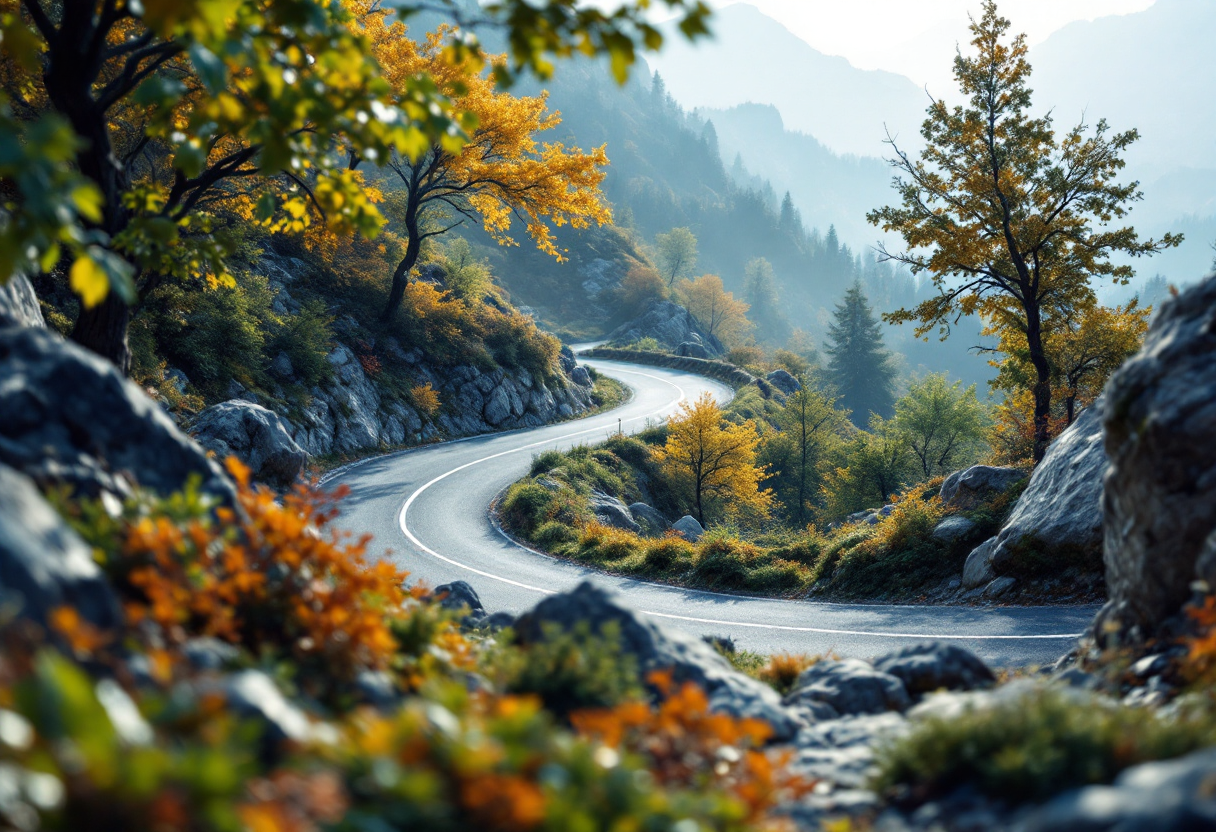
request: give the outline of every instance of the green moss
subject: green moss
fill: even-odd
[[[918,725],[909,736],[879,750],[877,787],[888,792],[903,786],[922,801],[969,785],[992,797],[1009,801],[1042,800],[1067,789],[1088,784],[1109,782],[1123,769],[1143,762],[1175,757],[1216,742],[1216,720],[1208,713],[1175,719],[1162,718],[1147,709],[1113,704],[1095,706],[1094,701],[1065,690],[1042,689],[983,710],[977,710],[947,719],[931,718]]]

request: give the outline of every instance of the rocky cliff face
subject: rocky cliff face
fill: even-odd
[[[336,343],[327,358],[333,373],[327,382],[311,387],[301,407],[287,408],[279,401],[253,394],[234,383],[229,392],[232,399],[258,403],[277,412],[294,442],[310,456],[357,455],[388,447],[524,427],[534,427],[582,413],[590,408],[591,378],[577,367],[569,350],[549,378],[538,378],[527,370],[485,369],[471,365],[441,366],[416,350],[405,351],[397,340],[387,336],[378,345],[357,337],[358,325],[350,318],[338,321],[337,331],[349,333]],[[414,385],[428,385],[439,394],[440,409],[432,415],[422,412],[376,380],[377,368],[356,349],[374,346],[406,370]],[[272,256],[260,262],[276,295],[274,306],[281,314],[298,312],[301,305],[291,295],[293,272],[308,266],[291,258]],[[285,387],[299,383],[288,356],[279,354],[271,364],[271,374]],[[195,421],[196,427],[213,423],[220,404],[207,409]],[[210,432],[199,433],[200,441],[219,452],[218,444],[207,445]],[[250,455],[268,456],[251,447]]]
[[[608,345],[628,345],[645,338],[652,338],[672,351],[677,351],[684,344],[695,345],[704,349],[706,355],[695,355],[691,357],[712,358],[725,354],[725,348],[716,337],[704,331],[687,309],[670,301],[652,301],[643,314],[619,327],[607,336]]]
[[[1103,422],[1106,451],[1110,458],[1103,503],[1104,552],[1109,600],[1095,629],[1100,638],[1115,633],[1122,640],[1138,641],[1148,637],[1189,598],[1196,580],[1216,587],[1216,274],[1165,303],[1153,321],[1141,351],[1116,372],[1107,386]]]

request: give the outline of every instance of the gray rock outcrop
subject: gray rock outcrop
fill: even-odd
[[[63,605],[74,607],[86,621],[103,630],[115,629],[122,619],[118,601],[94,559],[92,549],[68,526],[42,497],[30,479],[6,466],[0,464],[0,603],[11,606],[18,615],[44,625],[50,612]]]
[[[1102,523],[1101,498],[1107,459],[1103,444],[1101,399],[1080,414],[1071,426],[1052,442],[1044,458],[1035,469],[1026,488],[996,537],[980,545],[969,555],[964,571],[964,584],[969,588],[980,586],[1002,575],[1019,575],[1031,561],[1040,569],[1051,563],[1097,567],[1102,545]]]
[[[642,529],[642,534],[648,537],[660,537],[672,526],[654,507],[642,502],[636,502],[628,506],[630,514]]]
[[[689,341],[686,341],[679,344],[674,351],[677,356],[703,359],[707,360],[711,359],[715,356],[701,343]]]
[[[238,400],[233,400],[210,406],[199,414],[192,428],[193,437],[206,449],[212,451],[221,459],[233,454],[249,466],[254,479],[286,487],[298,479],[307,460],[307,453],[292,439],[287,422],[276,413],[254,403]]]
[[[785,700],[787,704],[797,704],[803,700],[811,700],[826,703],[843,715],[879,714],[888,711],[905,711],[911,704],[911,700],[903,682],[896,676],[881,671],[860,659],[847,659],[839,660],[823,659],[803,671]]]
[[[877,658],[874,662],[874,669],[900,678],[909,694],[918,695],[942,689],[955,690],[969,690],[994,683],[996,679],[992,671],[980,658],[970,651],[953,644],[935,642],[910,646]]]
[[[0,462],[23,472],[44,487],[62,483],[79,493],[95,497],[105,491],[123,497],[136,485],[164,494],[180,490],[192,475],[200,477],[202,491],[226,499],[233,498],[233,488],[216,463],[208,458],[200,447],[183,434],[163,410],[105,360],[43,328],[0,328]]]
[[[1189,832],[1216,828],[1216,799],[1210,787],[1216,777],[1216,749],[1208,748],[1177,759],[1146,763],[1124,770],[1110,786],[1096,785],[1070,791],[1054,799],[1032,814],[1020,828],[1021,832],[1094,832],[1143,830],[1157,832]]]
[[[802,386],[798,379],[784,369],[776,369],[766,375],[766,380],[784,394],[788,396],[793,394],[801,390]]]
[[[706,691],[712,710],[737,716],[762,719],[772,725],[775,739],[791,739],[799,727],[793,714],[781,704],[780,698],[772,688],[735,670],[721,655],[703,641],[673,629],[664,629],[625,606],[617,597],[585,581],[573,590],[548,597],[516,621],[516,634],[524,644],[539,642],[545,638],[543,624],[553,621],[564,631],[572,631],[579,622],[587,622],[593,632],[600,632],[605,624],[613,621],[619,629],[622,651],[636,658],[638,669],[644,679],[652,671],[671,670],[674,684],[693,682]]]
[[[452,438],[525,427],[535,427],[582,413],[591,407],[589,388],[575,384],[564,374],[544,381],[522,368],[510,372],[501,368],[487,371],[472,365],[438,368],[429,364],[417,350],[401,353],[417,383],[429,383],[439,394],[442,410],[430,419],[402,401],[384,395],[381,387],[374,383],[351,348],[338,343],[328,357],[334,375],[329,382],[311,389],[308,403],[292,421],[292,437],[309,455],[356,454],[384,447],[424,441],[443,435]]]
[[[478,595],[471,585],[465,581],[459,580],[450,583],[438,586],[433,593],[439,604],[446,609],[459,610],[466,608],[472,612],[485,612],[484,607]]]
[[[1122,639],[1137,640],[1153,636],[1156,626],[1178,611],[1191,594],[1190,584],[1198,578],[1216,587],[1216,557],[1203,556],[1205,543],[1216,528],[1216,274],[1162,304],[1151,325],[1142,348],[1112,376],[1107,386],[1102,417],[1110,469],[1106,476],[1103,512],[1105,533],[1104,556],[1109,601],[1099,617],[1098,638],[1117,631]]]
[[[14,273],[6,283],[0,283],[0,327],[45,327],[45,321],[33,286],[23,274]]]
[[[343,336],[326,357],[331,369],[330,379],[307,390],[307,400],[293,413],[280,412],[288,421],[293,440],[310,456],[358,455],[388,447],[419,443],[440,437],[453,438],[524,427],[535,427],[584,412],[591,407],[590,389],[572,382],[571,375],[578,369],[572,352],[564,347],[551,377],[541,379],[524,368],[487,370],[474,365],[439,366],[417,349],[405,350],[394,337],[384,337],[371,344],[358,344],[358,339],[367,336],[352,319],[334,327]],[[357,354],[351,345],[374,348],[382,359],[394,362],[418,385],[429,384],[439,395],[441,409],[433,417],[419,411],[408,402],[390,394],[367,373],[361,352]],[[302,305],[290,295],[298,275],[309,267],[302,260],[269,253],[258,264],[268,277],[271,290],[275,293],[274,307],[280,314],[297,313]],[[272,361],[272,375],[286,384],[294,379],[294,369],[286,355]],[[254,395],[234,387],[228,397],[254,400]],[[276,402],[258,399],[263,406],[278,407]]]
[[[976,465],[962,471],[952,473],[942,484],[939,495],[944,506],[961,510],[970,510],[1008,490],[1013,485],[1026,478],[1027,474],[1018,468]]]
[[[965,538],[977,529],[977,524],[967,517],[960,515],[953,515],[942,519],[934,528],[931,534],[932,539],[939,542],[948,544]]]
[[[727,351],[718,339],[704,331],[686,308],[670,301],[653,299],[641,315],[612,331],[607,337],[608,345],[628,345],[645,338],[653,338],[673,352],[684,343],[699,344],[707,351],[709,357],[719,357]]]
[[[599,491],[593,491],[589,501],[589,507],[599,522],[606,526],[626,530],[639,535],[642,531],[641,526],[636,522],[629,509],[621,500]]]
[[[685,515],[672,524],[671,528],[687,540],[694,543],[700,540],[704,533],[704,529],[698,521],[690,515]]]

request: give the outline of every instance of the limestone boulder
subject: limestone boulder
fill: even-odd
[[[1052,442],[1044,458],[1035,469],[1025,489],[998,534],[978,547],[969,555],[964,572],[964,583],[969,589],[987,583],[997,576],[1010,575],[1016,577],[1028,571],[1041,572],[1073,567],[1098,569],[1101,563],[1102,533],[1101,495],[1107,463],[1101,421],[1102,406],[1100,400],[1080,414],[1069,428]]]
[[[801,390],[802,386],[798,379],[784,369],[776,369],[771,372],[765,377],[768,382],[787,396],[792,394]]]
[[[1203,557],[1205,545],[1216,526],[1216,274],[1162,304],[1151,325],[1142,349],[1112,376],[1106,388],[1102,419],[1109,462],[1102,509],[1108,602],[1095,629],[1101,639],[1116,633],[1122,641],[1147,638],[1191,596],[1191,583],[1198,579],[1216,587],[1216,557]]]
[[[763,719],[771,724],[776,740],[790,740],[798,730],[798,721],[793,713],[782,705],[780,698],[772,688],[735,670],[717,651],[703,641],[674,628],[667,628],[629,608],[619,597],[586,581],[571,591],[549,596],[519,618],[515,627],[518,638],[526,645],[546,639],[546,624],[556,624],[560,631],[569,632],[585,621],[593,632],[600,632],[606,623],[614,623],[619,630],[622,651],[635,657],[640,675],[644,678],[653,671],[670,669],[675,685],[691,682],[701,687],[709,698],[711,709],[736,716]]]
[[[939,496],[944,506],[961,510],[970,510],[1003,493],[1019,481],[1026,479],[1027,474],[1019,468],[978,465],[952,474],[942,483]]]
[[[636,502],[629,505],[628,509],[631,515],[641,528],[644,535],[648,537],[661,537],[672,525],[654,508],[645,502]]]
[[[199,477],[202,492],[231,501],[235,490],[215,461],[179,429],[165,411],[107,361],[43,328],[0,328],[0,461],[34,479],[42,487],[63,483],[76,493],[97,497],[104,491],[122,497],[138,485],[164,495],[180,490],[191,477]]]
[[[589,507],[598,521],[604,525],[640,534],[642,529],[631,514],[629,509],[621,500],[599,491],[594,491],[589,501]]]
[[[704,529],[698,521],[690,515],[685,515],[671,525],[672,530],[676,532],[689,541],[695,543],[704,535]]]
[[[257,404],[242,400],[231,400],[208,407],[199,414],[192,428],[193,437],[205,448],[212,451],[221,459],[234,455],[248,465],[254,479],[280,487],[288,486],[299,478],[307,461],[308,455],[292,437],[289,424],[278,414]]]
[[[686,308],[670,301],[653,299],[642,314],[612,331],[607,337],[607,344],[619,346],[631,344],[646,338],[653,338],[668,349],[674,351],[682,344],[700,344],[712,358],[725,354],[725,348],[717,338],[704,331]]]
[[[0,327],[45,327],[45,321],[34,288],[26,276],[15,272],[6,283],[0,283]]]
[[[122,620],[119,602],[94,559],[91,547],[69,527],[39,493],[32,480],[0,463],[0,601],[15,614],[45,626],[49,614],[59,606],[72,606],[89,623],[103,630],[114,630]]]

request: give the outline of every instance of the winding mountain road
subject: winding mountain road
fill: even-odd
[[[869,657],[927,638],[962,643],[999,667],[1048,663],[1067,651],[1092,618],[1096,607],[964,607],[844,604],[768,599],[692,590],[612,576],[525,549],[502,535],[489,520],[488,505],[504,487],[526,474],[534,455],[544,450],[601,441],[621,427],[629,433],[666,418],[682,402],[708,391],[723,401],[731,396],[730,388],[706,378],[678,371],[589,359],[584,363],[629,385],[635,392],[629,403],[601,415],[539,428],[470,438],[370,459],[332,473],[325,484],[345,483],[350,489],[339,524],[353,532],[373,534],[372,552],[389,549],[389,557],[431,587],[462,578],[474,586],[489,611],[523,612],[549,593],[571,588],[586,578],[622,593],[635,608],[688,632],[732,637],[741,647],[768,653],[786,651]]]

